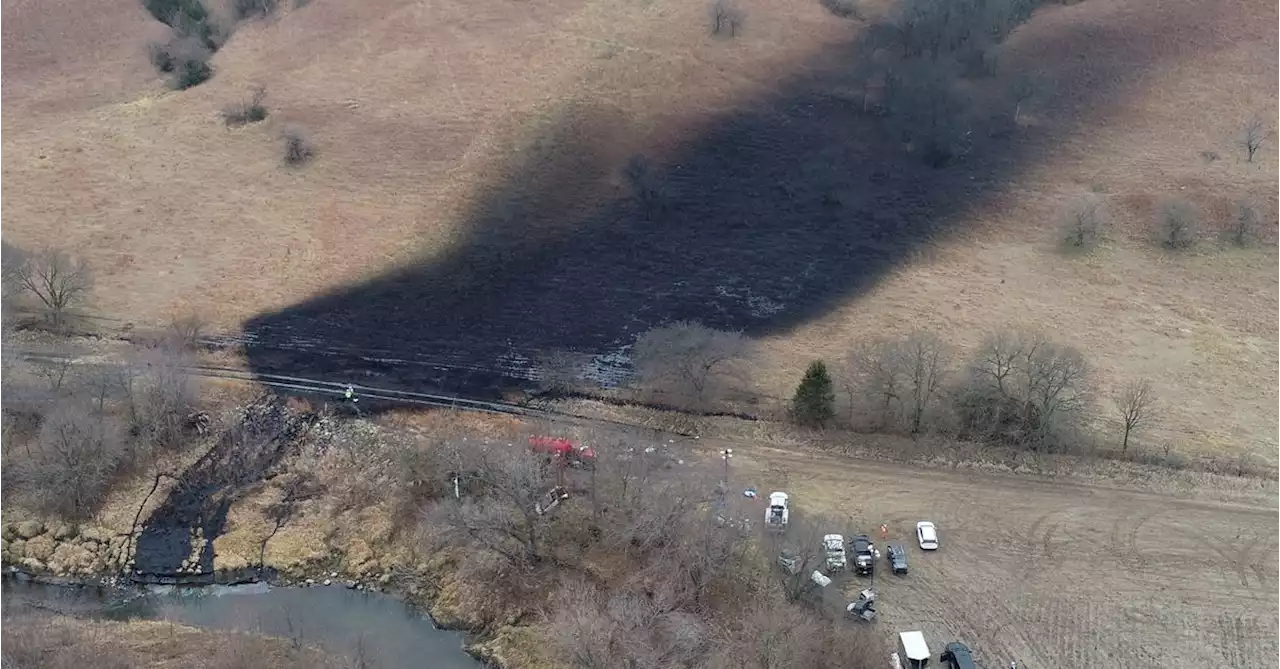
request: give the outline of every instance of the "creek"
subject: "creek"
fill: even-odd
[[[362,656],[368,665],[384,669],[478,669],[485,665],[464,652],[464,633],[438,629],[431,619],[399,600],[386,595],[349,589],[340,586],[273,587],[266,584],[190,587],[162,586],[128,589],[55,586],[4,579],[2,604],[6,612],[17,607],[35,607],[81,616],[98,616],[111,619],[141,619],[167,621],[198,628],[248,632],[279,637],[353,658]]]

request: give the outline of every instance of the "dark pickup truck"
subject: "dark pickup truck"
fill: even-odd
[[[908,567],[907,554],[904,544],[897,542],[887,544],[887,556],[891,569],[894,574],[908,574]]]
[[[859,534],[854,537],[852,542],[854,558],[854,564],[857,575],[872,575],[874,571],[875,561],[874,546],[868,536],[864,534]]]

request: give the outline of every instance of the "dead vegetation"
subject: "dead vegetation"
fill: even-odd
[[[287,166],[294,167],[301,167],[310,161],[315,156],[315,148],[308,132],[299,125],[290,125],[285,127],[282,133],[284,156],[284,161]]]
[[[3,665],[20,669],[79,669],[86,667],[117,669],[145,666],[178,666],[203,669],[364,669],[350,659],[331,655],[281,639],[241,633],[206,631],[159,622],[133,621],[90,621],[31,609],[15,604],[6,608],[3,624]]]
[[[225,107],[222,112],[222,117],[225,125],[229,127],[236,127],[265,120],[268,114],[268,110],[265,104],[266,96],[266,88],[261,86],[257,86],[252,89],[250,98]]]

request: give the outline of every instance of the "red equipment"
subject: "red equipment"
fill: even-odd
[[[589,468],[594,466],[596,458],[596,452],[589,447],[577,445],[568,439],[542,436],[530,437],[530,444],[533,452],[545,454],[552,458],[559,458],[562,462],[571,466]]]

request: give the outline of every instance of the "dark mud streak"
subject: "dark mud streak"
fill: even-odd
[[[213,541],[224,532],[228,510],[232,503],[253,485],[265,479],[314,420],[314,416],[291,414],[280,399],[264,398],[246,408],[241,423],[224,434],[210,451],[181,473],[165,499],[145,520],[137,542],[132,577],[136,580],[150,582],[189,582],[212,581],[215,573]],[[192,542],[197,530],[205,541],[195,565],[183,570],[183,562],[190,557]]]
[[[852,101],[832,99],[831,91],[851,77],[832,63],[854,63],[861,45],[850,43],[825,52],[769,97],[708,121],[703,132],[655,167],[655,178],[667,194],[665,211],[650,220],[633,201],[604,189],[602,174],[579,174],[564,165],[599,170],[610,148],[588,144],[574,131],[582,119],[570,119],[548,134],[565,158],[545,164],[524,157],[475,209],[468,238],[447,256],[250,320],[245,330],[255,343],[246,349],[256,371],[285,371],[341,381],[377,375],[379,385],[439,389],[493,397],[505,387],[528,385],[525,363],[542,351],[561,348],[594,354],[614,351],[651,326],[678,319],[694,319],[715,327],[741,329],[758,336],[785,331],[817,318],[871,287],[890,270],[956,227],[970,208],[1055,149],[1062,138],[1123,103],[1124,92],[1152,66],[1142,50],[1123,62],[1090,62],[1088,53],[1072,54],[1089,63],[1022,63],[1057,78],[1053,131],[997,132],[998,122],[982,121],[973,126],[980,140],[967,158],[936,170],[904,152],[898,130]],[[1061,54],[1078,44],[1122,45],[1159,27],[1083,25],[1053,36],[1062,43],[1038,45],[1036,53]],[[297,337],[323,340],[328,352],[297,346]],[[381,365],[369,359],[390,351],[403,362]]]

